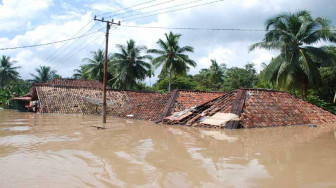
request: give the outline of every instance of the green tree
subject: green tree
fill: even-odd
[[[41,66],[35,69],[35,70],[37,74],[32,74],[34,73],[29,74],[34,78],[30,80],[30,81],[34,83],[37,82],[46,82],[60,76],[56,74],[56,71],[51,69],[51,67],[47,66]]]
[[[82,69],[74,69],[74,71],[73,78],[78,79],[82,79],[83,78],[83,74]]]
[[[233,67],[226,70],[225,77],[225,81],[223,86],[224,88],[224,90],[229,91],[240,88],[253,88],[258,80],[257,74],[253,63],[247,63],[244,68]]]
[[[271,49],[280,51],[280,55],[279,55],[273,59],[263,72],[263,78],[271,82],[279,88],[289,90],[292,88],[300,92],[301,97],[306,98],[308,88],[321,84],[321,76],[318,69],[321,65],[321,62],[326,61],[329,57],[328,53],[321,48],[311,46],[320,41],[327,41],[336,42],[336,34],[332,29],[328,20],[320,17],[313,19],[311,15],[308,11],[299,11],[295,13],[286,13],[275,16],[267,20],[265,24],[267,32],[263,41],[252,45],[249,51],[259,48]]]
[[[219,65],[216,60],[211,60],[211,65],[210,67],[205,69],[201,69],[199,73],[195,75],[194,76],[194,80],[198,83],[197,85],[197,89],[202,90],[216,91],[221,90],[223,85],[225,74],[226,69],[226,64],[221,64]]]
[[[13,104],[14,101],[11,100],[12,98],[17,96],[21,96],[29,92],[29,89],[31,85],[29,82],[21,79],[17,79],[15,80],[9,81],[8,85],[7,83],[3,88],[0,88],[0,107],[5,108],[10,108],[14,107]]]
[[[15,63],[15,61],[11,61],[9,56],[7,56],[3,55],[0,60],[0,87],[2,87],[4,86],[11,81],[15,80],[19,78],[19,73],[16,71],[21,67],[17,66],[13,66]]]
[[[180,34],[173,34],[171,31],[169,34],[165,33],[165,40],[159,39],[157,43],[160,49],[152,49],[148,50],[148,53],[152,53],[158,55],[152,62],[157,68],[162,66],[161,75],[163,77],[168,74],[169,76],[169,82],[168,91],[171,91],[172,76],[177,76],[186,75],[190,67],[189,66],[195,67],[196,63],[192,60],[184,53],[188,52],[192,52],[195,50],[189,46],[179,47],[179,40],[181,36]]]
[[[105,54],[103,50],[99,49],[99,50],[91,52],[93,56],[93,58],[84,58],[83,61],[88,63],[81,66],[81,70],[83,78],[88,79],[98,80],[102,82],[103,81],[104,71]],[[112,78],[112,75],[108,70],[107,74],[107,78],[108,80]],[[108,57],[108,66],[110,66],[110,58],[112,57]]]
[[[193,80],[193,76],[189,75],[184,75],[180,76],[177,76],[173,79],[171,84],[172,88],[186,89],[193,90],[197,89],[197,83]],[[167,77],[160,79],[153,85],[154,90],[166,92],[169,84],[169,78]]]
[[[149,83],[150,81],[150,88],[152,85],[151,79],[154,75],[155,77],[155,68],[152,64],[150,68],[148,71]]]
[[[112,66],[117,70],[118,74],[114,78],[114,82],[113,86],[119,89],[135,89],[139,86],[138,82],[144,80],[148,76],[151,66],[150,62],[149,64],[146,60],[150,60],[153,58],[149,55],[142,55],[142,52],[147,51],[146,47],[142,46],[136,46],[135,41],[130,38],[126,45],[122,45],[118,44],[117,47],[120,53],[114,53],[113,55]]]

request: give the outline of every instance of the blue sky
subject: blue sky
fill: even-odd
[[[229,28],[264,29],[263,23],[269,17],[284,12],[305,9],[310,10],[314,17],[321,16],[330,19],[332,24],[336,26],[336,0],[271,0],[227,0],[212,4],[161,15],[129,21],[124,21],[134,16],[158,9],[162,9],[187,2],[192,2],[196,0],[156,0],[141,6],[134,7],[125,11],[133,11],[132,13],[116,16],[115,19],[120,20],[123,26],[111,29],[110,47],[109,51],[114,53],[116,44],[123,44],[132,37],[138,45],[145,45],[149,48],[157,47],[155,42],[170,30],[160,29],[145,29],[124,27],[127,25],[175,27]],[[94,15],[109,13],[127,7],[149,1],[150,0],[71,0],[2,0],[0,4],[0,48],[37,44],[71,38],[80,28],[89,23],[78,35],[84,34],[105,27],[100,23],[90,22]],[[191,75],[196,73],[202,68],[210,66],[210,59],[215,59],[221,63],[225,63],[230,67],[235,66],[242,67],[248,62],[254,62],[259,70],[261,62],[268,63],[271,58],[275,56],[278,52],[263,50],[259,50],[248,53],[248,46],[263,39],[264,32],[205,31],[173,30],[173,32],[182,34],[181,45],[190,45],[195,48],[195,52],[189,55],[198,63],[197,67],[190,70]],[[29,79],[35,68],[41,65],[47,65],[57,70],[58,73],[64,77],[70,77],[74,69],[80,66],[84,57],[90,57],[90,52],[101,47],[104,41],[103,31],[75,41],[36,48],[30,48],[4,51],[0,51],[0,55],[8,55],[22,67],[19,71],[22,78]],[[197,3],[191,3],[182,7],[214,1],[215,0],[201,0]],[[156,6],[140,10],[134,10],[159,3],[165,3],[160,6]],[[148,79],[144,82],[149,83]]]

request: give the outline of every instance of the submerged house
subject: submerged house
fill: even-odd
[[[200,127],[233,128],[247,128],[266,127],[291,125],[314,124],[329,124],[336,123],[336,116],[320,108],[301,99],[295,97],[286,92],[261,89],[238,89],[212,100],[202,104],[192,109],[186,111],[182,113],[164,118],[164,122],[168,124],[176,124]]]
[[[149,91],[137,91],[123,90],[107,89],[107,114],[113,116],[128,118],[148,120],[156,122],[161,122],[164,117],[168,116],[172,113],[195,107],[225,94],[225,92],[206,92],[198,91],[176,90],[170,93],[165,94],[161,94],[157,92]],[[99,114],[102,110],[102,91],[103,85],[98,81],[93,80],[71,79],[55,79],[45,83],[37,83],[32,85],[29,93],[25,95],[26,99],[34,106],[32,110],[41,113],[53,113],[76,114]],[[22,98],[13,98],[20,103]],[[28,110],[28,107],[25,102],[25,106]]]
[[[148,120],[158,123],[175,124],[199,127],[230,128],[249,128],[293,125],[312,124],[327,124],[336,122],[336,116],[324,110],[301,99],[295,97],[286,92],[263,89],[239,89],[228,93],[224,92],[212,92],[181,90],[175,90],[166,94],[150,91],[136,91],[107,89],[107,115],[125,118]],[[13,99],[19,102],[21,108],[31,111],[42,113],[86,114],[100,114],[102,111],[102,91],[103,85],[98,81],[92,80],[70,79],[55,79],[45,83],[37,83],[32,85],[30,92],[22,97],[18,97]]]

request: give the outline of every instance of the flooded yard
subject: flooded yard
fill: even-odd
[[[97,116],[42,114],[27,113],[4,110],[0,110],[0,187],[332,187],[336,186],[336,134],[332,125],[319,126],[313,129],[307,126],[296,126],[258,129],[228,130],[203,129],[190,127],[158,125],[144,121],[120,119],[109,117],[106,130],[98,130],[91,126],[101,126],[101,117]]]

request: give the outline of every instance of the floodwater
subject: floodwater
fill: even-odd
[[[298,126],[241,130],[218,130],[176,126],[157,125],[144,121],[119,119],[109,117],[106,130],[98,130],[91,126],[101,126],[101,118],[97,116],[42,114],[27,113],[4,110],[0,110],[0,187],[172,187],[336,187],[336,134],[332,125],[314,127]]]

